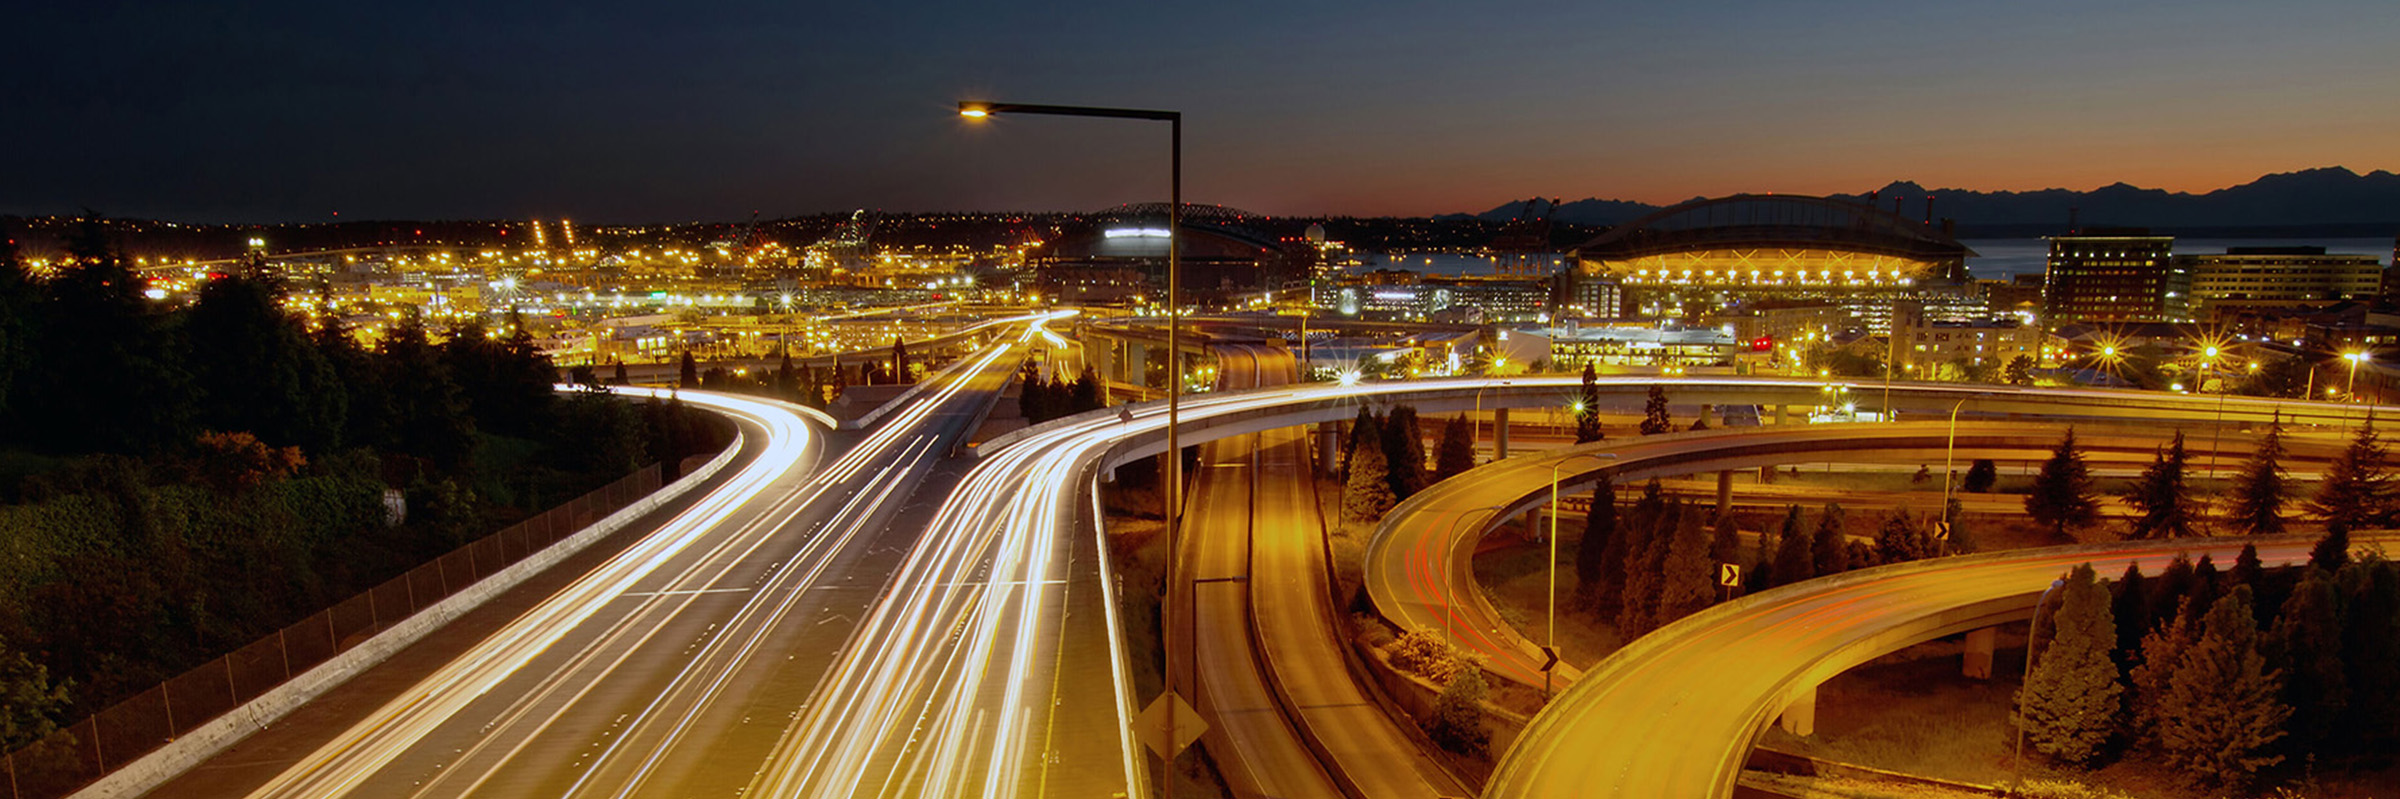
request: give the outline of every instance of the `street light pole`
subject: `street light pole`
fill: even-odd
[[[1604,458],[1615,458],[1613,453],[1576,453],[1554,464],[1551,471],[1549,515],[1549,550],[1545,647],[1552,651],[1545,654],[1554,659],[1556,643],[1556,593],[1558,552],[1559,486],[1560,469],[1578,459],[1591,459],[1597,462]],[[1552,680],[1554,664],[1544,669],[1544,696],[1549,697],[1552,693]],[[1596,513],[1600,510],[1595,506],[1590,512]]]
[[[1949,416],[1949,424],[1946,448],[1944,481],[1945,479],[1942,513],[1948,515],[1952,494],[1952,487],[1956,481],[1954,469],[1955,457],[1955,437],[1957,416],[1964,403],[1973,398],[1968,396],[1955,402]]]
[[[1029,114],[1164,121],[1170,124],[1171,191],[1169,204],[1167,299],[1169,329],[1168,333],[1167,480],[1162,496],[1167,527],[1166,592],[1161,609],[1163,658],[1167,693],[1174,694],[1175,639],[1172,609],[1177,577],[1182,505],[1182,463],[1178,434],[1181,386],[1180,359],[1180,292],[1181,128],[1182,114],[1178,111],[1081,106],[959,101],[959,115],[975,120],[1002,114]],[[1174,701],[1167,702],[1166,725],[1170,752],[1175,730]],[[1169,766],[1164,777],[1167,797],[1173,795],[1175,756],[1164,757]]]

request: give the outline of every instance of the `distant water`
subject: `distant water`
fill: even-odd
[[[2047,241],[2037,238],[2015,239],[1971,239],[1961,241],[1980,255],[1967,261],[1972,276],[1984,279],[2008,279],[2019,273],[2037,274],[2043,271],[2047,252]],[[2393,240],[2384,238],[2282,239],[2235,239],[2177,238],[2174,247],[2178,254],[2221,254],[2231,247],[2283,246],[2324,246],[2329,254],[2373,254],[2388,262],[2393,252]],[[1360,256],[1367,264],[1360,269],[1404,269],[1432,275],[1490,275],[1499,272],[1496,260],[1473,255],[1432,252],[1365,253]],[[1544,271],[1554,270],[1565,261],[1562,256],[1549,256]]]

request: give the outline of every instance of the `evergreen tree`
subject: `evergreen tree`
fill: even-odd
[[[1844,530],[1846,518],[1845,513],[1838,503],[1827,503],[1821,513],[1810,545],[1813,575],[1820,576],[1838,574],[1849,569],[1847,540]]]
[[[1346,481],[1353,470],[1353,466],[1362,448],[1372,448],[1380,450],[1382,441],[1381,420],[1370,408],[1362,406],[1353,421],[1342,452],[1342,477]]]
[[[1654,520],[1640,550],[1629,549],[1625,584],[1618,619],[1618,628],[1623,640],[1630,642],[1656,628],[1660,620],[1667,558],[1686,511],[1681,499],[1670,499]]]
[[[1464,415],[1457,415],[1446,421],[1438,448],[1434,473],[1432,477],[1433,482],[1445,480],[1472,469],[1474,465],[1474,430]]]
[[[2268,669],[2258,647],[2258,636],[2251,606],[2252,596],[2247,586],[2236,586],[2206,612],[2199,636],[2178,661],[2163,699],[2158,743],[2170,762],[2205,782],[2245,786],[2259,769],[2279,763],[2284,757],[2268,750],[2285,733],[2282,726],[2293,710],[2282,702],[2283,674]]]
[[[2191,536],[2195,513],[2185,478],[2188,460],[2182,432],[2178,429],[2168,447],[2157,452],[2152,462],[2123,496],[2136,513],[2131,520],[2127,537],[2136,540],[2182,537]]]
[[[12,392],[33,362],[37,351],[39,288],[20,262],[13,234],[13,217],[0,217],[0,441],[9,439],[7,424]]]
[[[2058,610],[2049,618],[2052,634],[2018,696],[2020,714],[2016,721],[2036,750],[2056,760],[2077,764],[2091,763],[2114,731],[2123,688],[2118,681],[2118,668],[2111,655],[2117,640],[2108,591],[2100,585],[2090,564],[2077,566],[2068,576]]]
[[[2173,613],[2159,620],[2158,625],[2142,638],[2136,663],[2128,672],[2128,682],[2132,689],[2129,730],[2141,743],[2156,744],[2166,715],[2175,711],[2168,701],[2171,682],[2185,653],[2192,647],[2197,636],[2196,613],[2187,612],[2189,607],[2186,601]]]
[[[808,407],[822,409],[826,406],[825,390],[818,369],[804,364],[798,367],[797,386],[798,402]]]
[[[1579,591],[1588,598],[1596,600],[1608,586],[1607,570],[1612,565],[1607,561],[1612,541],[1617,537],[1618,518],[1613,480],[1605,475],[1593,489],[1585,526],[1577,547],[1575,565]],[[1622,551],[1620,546],[1618,562],[1613,565],[1622,572]]]
[[[1673,426],[1668,414],[1668,399],[1662,384],[1652,384],[1649,389],[1645,403],[1645,417],[1639,428],[1641,435],[1651,435],[1672,432]]]
[[[678,386],[687,389],[700,388],[700,380],[696,362],[691,352],[687,349],[681,354],[680,363]]]
[[[2387,451],[2381,444],[2373,427],[2371,423],[2361,425],[2351,443],[2326,471],[2318,492],[2308,504],[2309,510],[2325,519],[2328,529],[2354,530],[2384,527],[2392,515],[2393,493],[2387,462]]]
[[[1669,543],[1661,566],[1660,597],[1655,626],[1663,626],[1704,609],[1713,603],[1716,594],[1715,579],[1716,564],[1710,556],[1711,537],[1702,525],[1703,513],[1696,507],[1686,506]],[[1730,530],[1730,523],[1720,527]]]
[[[2007,384],[2019,386],[2030,386],[2033,382],[2031,371],[2035,365],[2033,359],[2029,356],[2020,355],[2007,362],[2003,369],[2003,379]]]
[[[1895,508],[1878,528],[1875,540],[1874,552],[1878,563],[1885,564],[1906,562],[1932,556],[1929,541],[1905,508]]]
[[[1399,501],[1392,492],[1386,460],[1381,446],[1374,442],[1359,447],[1353,457],[1343,499],[1343,513],[1346,520],[1357,522],[1373,521],[1379,519]]]
[[[1990,492],[1996,483],[1998,475],[1995,461],[1986,457],[1973,460],[1962,481],[1961,490],[1971,493],[1983,493]]]
[[[1740,564],[1740,541],[1738,527],[1732,514],[1728,512],[1717,516],[1708,550],[1708,556],[1711,561],[1722,564]]]
[[[1639,567],[1642,557],[1647,553],[1652,530],[1665,507],[1663,488],[1657,478],[1647,482],[1628,513],[1616,521],[1613,535],[1609,536],[1600,554],[1598,589],[1594,593],[1595,609],[1605,618],[1614,619],[1621,613],[1631,571]],[[1612,486],[1609,493],[1613,501],[1614,490]]]
[[[611,382],[612,385],[630,385],[630,378],[628,370],[625,364],[621,359],[614,362],[613,374]]]
[[[1397,499],[1404,500],[1423,489],[1428,483],[1425,467],[1424,441],[1414,406],[1402,405],[1393,408],[1383,421],[1380,433],[1393,493]]]
[[[1790,505],[1779,532],[1778,543],[1772,566],[1772,584],[1777,586],[1800,582],[1816,576],[1811,538],[1805,530],[1802,512],[1798,505]]]
[[[320,456],[331,452],[342,444],[348,397],[333,369],[300,324],[278,306],[273,285],[248,277],[224,277],[207,283],[180,321],[193,345],[186,362],[193,375],[198,422],[207,430],[246,431],[274,446],[296,445]]]
[[[175,366],[173,332],[142,293],[144,284],[110,240],[102,220],[93,215],[79,219],[67,238],[68,262],[43,284],[38,326],[46,345],[34,351],[26,372],[13,381],[18,386],[39,386],[41,390],[12,390],[11,402],[21,414],[17,435],[48,449],[83,452],[150,453],[189,438],[189,403],[159,400],[186,395],[187,376]]]
[[[2271,425],[2234,481],[2226,520],[2235,531],[2248,535],[2270,535],[2283,533],[2285,526],[2282,514],[2287,500],[2286,475],[2279,462],[2285,455],[2279,422]]]
[[[1070,395],[1070,408],[1077,413],[1101,409],[1106,406],[1106,398],[1098,371],[1088,363],[1074,382]]]
[[[2265,643],[2269,665],[2285,673],[2283,700],[2294,712],[2287,727],[2291,733],[2286,750],[2301,755],[2317,752],[2328,741],[2347,704],[2348,687],[2342,653],[2342,629],[2337,591],[2332,573],[2310,567],[2282,606]]]
[[[2026,511],[2037,521],[2052,528],[2056,536],[2065,537],[2068,529],[2088,526],[2098,519],[2098,504],[2093,495],[2092,481],[2082,454],[2076,447],[2073,428],[2069,428],[2033,481],[2031,491],[2024,501]]]
[[[2195,569],[2187,554],[2178,553],[2162,571],[2154,583],[2149,603],[2153,613],[2158,617],[2154,624],[2162,624],[2180,614],[2183,605],[2193,592]]]
[[[2210,554],[2203,554],[2195,566],[2188,596],[2191,602],[2191,608],[2194,612],[2204,614],[2224,592],[2221,575]]]
[[[2351,695],[2334,737],[2354,752],[2391,752],[2400,741],[2400,565],[2379,559],[2355,561],[2336,576],[2344,595],[2342,656]]]
[[[2138,563],[2129,563],[2123,574],[2109,586],[2112,593],[2112,615],[2117,636],[2115,650],[2119,664],[2129,666],[2138,658],[2142,638],[2151,630],[2152,618],[2150,588]]]
[[[457,473],[471,463],[476,443],[473,421],[467,414],[464,401],[437,348],[429,342],[422,323],[412,313],[390,328],[382,341],[378,361],[385,385],[401,389],[388,392],[391,414],[382,449],[425,457],[444,473]]]
[[[1030,424],[1038,424],[1057,417],[1048,394],[1048,386],[1043,382],[1038,363],[1028,360],[1021,366],[1018,377],[1019,391],[1019,413]]]
[[[534,437],[548,425],[557,371],[519,322],[511,325],[512,333],[495,337],[481,323],[471,321],[453,329],[448,339],[438,349],[448,374],[458,390],[464,409],[480,429],[516,437]]]
[[[2347,529],[2336,525],[2329,527],[2325,534],[2314,545],[2309,563],[2311,567],[2331,573],[2337,573],[2349,563],[2349,553],[2350,543]]]
[[[1599,419],[1599,394],[1596,382],[1596,373],[1591,363],[1587,360],[1582,371],[1581,393],[1575,411],[1577,444],[1601,440],[1603,436]]]
[[[801,396],[801,376],[795,372],[795,365],[787,346],[780,348],[780,362],[775,374],[775,391],[779,398],[798,401],[803,400]]]

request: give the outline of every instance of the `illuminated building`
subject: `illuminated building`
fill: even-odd
[[[1573,255],[1582,274],[1610,278],[1622,287],[1629,307],[1644,318],[1695,319],[1755,301],[1817,300],[1839,306],[1879,331],[1887,322],[1892,302],[1966,292],[1965,259],[1975,254],[1941,229],[1865,205],[1828,198],[1786,195],[1736,195],[1672,206],[1613,229],[1579,247]]]
[[[1662,329],[1627,327],[1592,327],[1571,326],[1498,330],[1496,350],[1512,362],[1529,364],[1546,359],[1554,371],[1576,371],[1587,363],[1597,367],[1657,366],[1711,366],[1727,363],[1746,346],[1723,328]]]
[[[2050,237],[2044,293],[2044,318],[2050,324],[2080,321],[2125,322],[2191,322],[2191,273],[2172,257],[2173,237],[2151,235],[2140,229],[2115,230],[2099,229],[2088,235]]]
[[[1093,216],[1092,224],[1034,250],[1027,256],[1041,294],[1063,303],[1098,303],[1155,302],[1164,298],[1169,241],[1166,203],[1121,206]],[[1221,304],[1229,295],[1254,293],[1281,283],[1285,269],[1299,265],[1301,259],[1274,238],[1249,226],[1264,217],[1228,207],[1185,205],[1179,255],[1184,303],[1204,306]]]
[[[2196,254],[2176,257],[2191,276],[2191,295],[2203,311],[2213,313],[2323,306],[2345,300],[2373,300],[2382,280],[2382,262],[2374,255],[2327,254],[2322,246],[2291,247],[2234,247],[2221,254]]]
[[[1552,287],[1545,281],[1518,279],[1460,276],[1424,276],[1402,270],[1377,270],[1333,291],[1333,310],[1341,315],[1405,321],[1436,321],[1480,324],[1546,322],[1551,319]]]

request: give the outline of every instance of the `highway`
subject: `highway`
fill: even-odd
[[[366,713],[352,714],[333,730],[278,729],[281,739],[231,751],[155,791],[156,796],[321,797],[351,795],[426,797],[481,795],[609,796],[730,794],[741,789],[771,750],[782,720],[797,712],[918,527],[900,521],[916,493],[946,488],[941,454],[969,434],[1016,368],[1032,325],[1014,343],[988,347],[937,379],[939,385],[820,469],[827,447],[823,415],[780,402],[685,391],[684,401],[733,415],[763,454],[699,504]]]
[[[2179,552],[2230,563],[2245,543],[2255,541],[2267,566],[2306,562],[2313,541],[2302,535],[2269,539],[2210,538],[2160,542],[2126,542],[1984,554],[1878,567],[1790,585],[1719,605],[1645,636],[1603,661],[1552,701],[1501,758],[1483,797],[1730,797],[1745,756],[1781,709],[1834,675],[1905,645],[2029,616],[2043,589],[2075,565],[2089,562],[2103,575],[2120,574],[2131,561],[2155,575]],[[2355,534],[2354,545],[2400,544],[2400,533]]]
[[[1326,537],[1304,432],[1290,428],[1212,442],[1202,447],[1202,468],[1195,479],[1191,506],[1210,510],[1186,523],[1185,591],[1198,597],[1179,606],[1195,610],[1196,668],[1201,680],[1200,708],[1210,721],[1212,737],[1204,739],[1235,796],[1437,797],[1467,793],[1353,678],[1329,585]],[[1288,352],[1236,345],[1221,356],[1221,388],[1233,390],[1289,382],[1295,367]]]
[[[1483,466],[1421,492],[1387,514],[1366,547],[1366,572],[1368,593],[1381,614],[1402,629],[1442,629],[1461,647],[1484,657],[1489,672],[1522,684],[1542,686],[1540,643],[1508,624],[1475,582],[1470,559],[1484,533],[1519,512],[1547,502],[1553,475],[1559,480],[1561,497],[1584,493],[1605,469],[1625,488],[1650,478],[1807,461],[1942,463],[1952,431],[1944,421],[1775,426],[1615,439],[1508,459]],[[2044,458],[2064,431],[2064,425],[1976,422],[1956,426],[1957,463],[1983,458],[2023,460]],[[2079,431],[2078,442],[2086,452],[2127,453],[2147,459],[2172,430],[2087,427]],[[2286,435],[2291,463],[2330,459],[2342,444],[2328,435]],[[2254,442],[2246,433],[2223,436],[2221,460],[2237,465]],[[2192,450],[2204,461],[2209,441],[2201,436]],[[1571,680],[1577,671],[1564,663],[1556,677]],[[1938,498],[1916,511],[1937,513]]]

